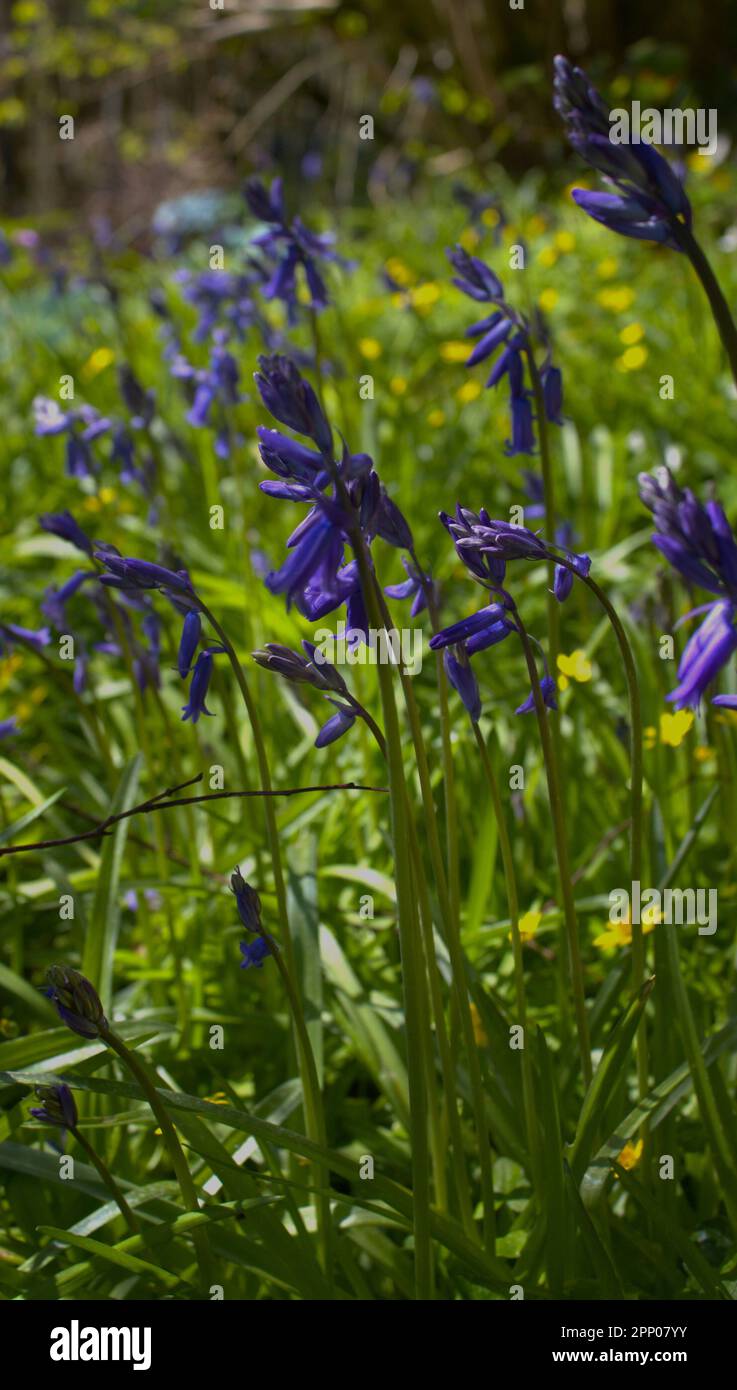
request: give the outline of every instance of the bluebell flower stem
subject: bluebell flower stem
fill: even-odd
[[[707,297],[721,340],[729,361],[733,378],[737,386],[737,327],[718,281],[706,256],[690,229],[685,224],[673,219],[673,235],[689,259]]]
[[[432,935],[432,913],[426,877],[423,871],[416,826],[407,802],[407,822],[410,830],[412,863],[418,900],[420,921],[425,945],[426,966],[432,994],[433,1014],[445,1092],[444,1101],[450,1133],[454,1181],[460,1211],[465,1231],[474,1241],[478,1238],[473,1216],[468,1178],[465,1162],[459,1112],[457,1104],[453,1057],[446,1027]],[[386,760],[386,742],[376,723],[356,701],[351,700],[366,720],[376,740],[382,755]],[[436,1156],[435,1163],[437,1191],[439,1177],[445,1164]],[[433,1130],[434,1143],[437,1147],[436,1126]]]
[[[592,1070],[588,1023],[586,1010],[584,976],[578,937],[578,928],[565,826],[565,812],[562,799],[558,763],[538,674],[534,651],[529,636],[516,608],[513,614],[522,643],[531,684],[545,767],[564,915],[582,1076],[586,1089],[592,1079]]]
[[[271,857],[278,916],[284,944],[286,964],[285,973],[289,978],[294,1030],[299,1044],[299,1029],[303,1022],[303,1011],[297,984],[298,975],[289,922],[286,889],[273,798],[266,796],[263,800],[269,851]],[[271,773],[257,709],[241,664],[227,634],[210,610],[200,601],[201,612],[216,633],[226,652],[242,695],[251,726],[256,753],[262,790],[267,792],[272,790]],[[312,1051],[307,1037],[307,1053],[298,1045],[299,1067],[305,1103],[305,1116],[308,1136],[325,1148],[326,1136],[322,1095],[312,1057],[312,1069],[307,1060]],[[324,1220],[325,1210],[320,1198],[316,1196],[316,1208],[326,1272],[328,1272],[330,1253],[329,1231]]]
[[[519,899],[512,847],[497,779],[484,736],[478,723],[471,722],[490,794],[497,827],[509,911],[513,954],[517,1019],[523,1031],[522,1066],[523,1100],[528,1147],[532,1171],[532,1184],[540,1200],[543,1171],[541,1144],[536,1115],[533,1078],[527,1026],[527,1006],[522,943],[519,926]]]
[[[495,1245],[495,1205],[492,1164],[482,1078],[467,989],[465,964],[460,938],[460,919],[451,910],[427,756],[420,719],[411,679],[400,667],[400,675],[415,753],[431,858],[447,945],[451,960],[454,987],[467,1055],[473,1107],[478,1136],[486,1247],[493,1252]],[[379,610],[379,625],[389,630],[392,624],[382,591],[373,576],[373,588]]]
[[[631,646],[615,608],[600,585],[588,575],[578,575],[580,579],[594,595],[606,614],[614,632],[621,654],[628,691],[630,729],[630,882],[640,882],[642,875],[643,815],[643,735],[641,705],[637,670]],[[632,923],[632,990],[637,994],[644,983],[646,975],[646,954],[642,922]],[[638,1069],[638,1083],[641,1100],[647,1095],[649,1087],[649,1072],[646,1019],[644,1009],[637,1031]],[[562,555],[559,562],[577,575],[576,568]]]
[[[138,1234],[139,1230],[138,1220],[131,1209],[118,1185],[104,1162],[80,1130],[75,1127],[69,1130],[77,1142],[87,1155],[116,1202],[125,1221],[133,1234]]]
[[[423,947],[416,923],[407,812],[407,796],[400,731],[391,668],[380,661],[377,667],[384,720],[390,791],[391,818],[404,996],[406,1041],[410,1102],[410,1140],[412,1159],[415,1274],[415,1297],[422,1302],[431,1299],[433,1292],[433,1264],[430,1228],[430,1170],[428,1140],[428,1100],[426,1086],[426,1041],[423,1037]],[[383,625],[374,577],[361,534],[358,529],[351,538],[359,568],[363,593],[371,623],[379,630]]]
[[[156,1088],[152,1083],[144,1066],[133,1051],[129,1049],[113,1031],[108,1028],[100,1031],[101,1038],[121,1059],[139,1084],[158,1123],[179,1185],[185,1207],[191,1211],[199,1211],[199,1201],[196,1187],[169,1113]],[[198,1262],[203,1289],[209,1289],[213,1281],[212,1258],[207,1230],[193,1232],[193,1242]]]

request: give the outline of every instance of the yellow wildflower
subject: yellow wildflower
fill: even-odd
[[[540,295],[538,301],[540,308],[547,312],[551,312],[555,307],[559,299],[559,293],[557,289],[551,287],[544,290]]]
[[[660,718],[660,741],[668,746],[677,747],[682,743],[686,735],[694,725],[694,714],[689,710],[684,709],[674,713],[661,713]]]
[[[428,424],[433,428],[440,428],[445,422],[445,413],[440,409],[435,409],[428,414],[427,419]]]
[[[624,312],[631,307],[635,299],[635,292],[628,286],[612,286],[601,290],[597,295],[597,302],[604,308],[616,312]]]
[[[111,365],[115,357],[114,351],[107,347],[101,347],[95,350],[80,369],[80,378],[86,382],[92,380],[104,370]]]
[[[629,1171],[635,1167],[641,1158],[644,1147],[642,1137],[634,1143],[629,1140],[618,1155],[617,1161],[622,1168]]]
[[[382,350],[380,342],[374,338],[366,337],[359,340],[358,345],[361,355],[369,360],[376,360],[381,356]]]
[[[585,683],[591,680],[593,671],[592,665],[582,649],[576,649],[569,655],[562,653],[558,654],[557,662],[558,668],[562,675],[581,683]]]
[[[620,371],[625,372],[637,370],[642,367],[647,359],[648,355],[647,349],[641,345],[628,347],[621,357],[616,360],[615,364]]]
[[[461,340],[449,340],[441,344],[439,349],[442,360],[449,363],[458,363],[465,362],[470,353],[471,348],[468,342]]]
[[[640,323],[634,322],[621,329],[619,336],[621,341],[628,346],[638,343],[645,336],[645,331]]]
[[[460,404],[464,404],[469,403],[478,398],[481,393],[482,389],[480,382],[472,379],[463,384],[456,392],[456,398]]]

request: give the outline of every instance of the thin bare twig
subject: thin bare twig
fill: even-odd
[[[177,793],[201,781],[204,774],[200,773],[178,786],[170,787],[130,809],[110,816],[88,831],[65,837],[0,848],[0,857],[19,853],[45,850],[105,836],[116,823],[139,814],[230,798],[273,797],[286,797],[314,792],[358,790],[376,793],[386,792],[386,788],[353,783],[325,784],[283,789],[222,791],[173,799]]]

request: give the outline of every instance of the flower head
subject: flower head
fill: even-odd
[[[107,1031],[108,1025],[100,999],[91,983],[78,971],[68,966],[56,965],[48,968],[46,975],[48,984],[45,993],[54,1005],[61,1020],[71,1029],[83,1037],[94,1038],[101,1036]]]
[[[52,1085],[42,1085],[35,1088],[36,1097],[42,1102],[41,1106],[31,1108],[30,1113],[33,1117],[41,1122],[69,1129],[76,1128],[78,1121],[78,1113],[72,1090],[64,1083]]]
[[[571,144],[584,159],[602,175],[615,192],[600,192],[578,189],[573,191],[573,198],[591,217],[622,235],[661,243],[681,250],[678,234],[679,224],[691,225],[691,208],[682,185],[668,161],[649,143],[617,143],[612,139],[613,129],[608,108],[581,68],[573,66],[564,56],[555,58],[554,105],[564,121]]]
[[[240,869],[236,868],[230,878],[231,889],[235,896],[239,914],[241,921],[248,931],[258,934],[261,930],[261,908],[260,897],[254,888],[243,879]]]

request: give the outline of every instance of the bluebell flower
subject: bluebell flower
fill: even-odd
[[[302,377],[294,363],[288,358],[278,355],[259,357],[260,370],[254,377],[265,406],[276,420],[312,440],[321,454],[332,458],[333,441],[331,429],[312,386]]]
[[[255,933],[261,933],[261,908],[260,897],[254,888],[243,879],[240,869],[236,868],[230,878],[231,891],[235,894],[238,911],[241,921],[248,931]]]
[[[486,388],[494,388],[506,377],[509,385],[512,428],[510,438],[506,443],[507,456],[534,453],[536,448],[531,390],[525,383],[525,356],[531,353],[530,327],[528,321],[505,302],[501,282],[494,272],[481,260],[468,254],[461,246],[446,251],[456,274],[452,283],[474,300],[492,305],[492,313],[466,329],[466,337],[479,339],[465,364],[470,368],[486,360],[502,348],[486,381]],[[547,356],[540,373],[546,419],[558,424],[562,423],[562,379],[560,370],[551,364],[549,346]],[[538,330],[548,343],[542,327],[538,324]]]
[[[201,633],[201,619],[198,611],[192,610],[185,615],[177,659],[177,668],[181,677],[185,678],[189,673],[194,655],[199,644]]]
[[[678,686],[667,697],[677,708],[698,706],[705,691],[730,659],[737,645],[737,543],[721,505],[713,496],[703,506],[689,489],[680,489],[667,468],[661,468],[653,475],[641,474],[638,481],[641,499],[653,514],[657,528],[652,540],[672,566],[689,582],[716,596],[713,602],[696,611],[707,615],[687,643],[678,668]]]
[[[554,679],[546,672],[540,681],[540,687],[545,706],[554,711],[557,711],[556,688]],[[531,690],[526,700],[515,710],[516,714],[535,712],[534,692]]]
[[[399,600],[413,599],[409,615],[414,618],[427,608],[428,600],[428,592],[434,592],[434,587],[430,575],[422,575],[407,556],[402,556],[402,562],[407,574],[407,579],[398,584],[386,586],[384,592],[388,597]]]
[[[243,340],[248,329],[255,325],[263,332],[267,327],[258,311],[253,298],[253,289],[259,278],[252,273],[231,273],[224,270],[207,270],[196,275],[187,270],[181,270],[173,277],[183,286],[184,298],[197,310],[198,320],[193,336],[195,343],[205,342],[217,327],[231,327],[239,341]]]
[[[478,723],[481,715],[481,699],[477,680],[469,662],[460,660],[447,649],[444,653],[444,666],[449,682],[458,693],[473,723]]]
[[[212,712],[206,708],[206,699],[212,672],[213,656],[225,649],[218,647],[207,648],[200,652],[195,665],[190,685],[188,702],[183,708],[182,721],[191,720],[193,724],[197,723],[202,714],[212,717]]]
[[[272,953],[271,945],[265,936],[258,936],[254,941],[241,941],[240,946],[243,956],[241,963],[241,968],[246,969],[252,966],[261,968],[265,959]]]
[[[45,514],[39,517],[39,523],[42,529],[67,541],[78,549],[91,556],[93,551],[93,542],[82,529],[68,510],[58,514]]]
[[[31,1108],[30,1113],[38,1121],[68,1129],[75,1129],[78,1123],[78,1112],[72,1091],[64,1082],[52,1085],[40,1085],[35,1088],[36,1097],[42,1102],[41,1106]]]
[[[157,564],[134,558],[121,557],[113,548],[95,550],[95,557],[111,574],[101,576],[101,582],[111,587],[133,591],[156,589],[176,598],[188,607],[199,607],[198,602],[186,570],[173,571]]]
[[[14,716],[0,721],[0,739],[16,735],[19,731],[17,720]]]
[[[275,263],[271,277],[261,290],[265,300],[277,299],[284,303],[290,323],[295,323],[298,317],[297,272],[301,267],[309,293],[311,310],[318,312],[328,306],[327,290],[317,263],[331,262],[343,265],[348,264],[334,250],[334,237],[330,234],[317,234],[308,229],[298,216],[289,222],[286,215],[281,179],[274,179],[269,191],[259,179],[250,179],[245,186],[245,197],[251,212],[260,220],[268,224],[267,230],[255,237],[252,244],[258,247]]]
[[[678,709],[698,706],[708,686],[713,682],[737,649],[737,634],[734,605],[721,601],[710,605],[707,616],[688,641],[678,667],[678,686],[665,697]]]
[[[281,644],[271,643],[251,654],[258,665],[294,683],[306,683],[321,691],[330,690],[338,694],[347,695],[347,688],[344,680],[333,664],[329,662],[313,643],[303,638],[302,643],[304,656]]]
[[[584,160],[599,172],[615,192],[598,192],[579,189],[573,190],[573,199],[593,218],[621,235],[657,242],[680,250],[679,225],[691,226],[691,207],[682,185],[671,165],[650,143],[616,143],[612,141],[609,109],[582,69],[575,67],[563,56],[555,58],[554,105],[564,121],[571,144]]]
[[[39,651],[51,643],[51,633],[49,627],[43,627],[37,630],[27,629],[15,624],[0,622],[0,653],[3,648],[3,639],[11,643],[16,642],[31,646]]]
[[[76,572],[59,588],[53,585],[49,586],[45,591],[43,600],[41,604],[41,612],[59,632],[66,630],[66,604],[81,587],[90,580],[97,578],[97,570],[87,571],[81,570]]]
[[[96,1038],[107,1031],[108,1025],[99,996],[90,982],[79,971],[64,965],[50,966],[46,973],[47,980],[46,995],[54,1005],[60,1018],[72,1031],[86,1038]]]
[[[315,741],[315,748],[321,748],[335,742],[353,727],[356,717],[355,711],[330,697],[329,701],[336,709],[336,714],[331,717],[320,730]]]

